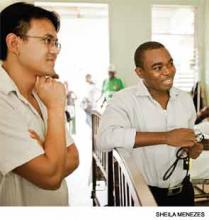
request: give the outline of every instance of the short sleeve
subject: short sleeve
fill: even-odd
[[[27,125],[23,117],[19,115],[17,111],[5,100],[0,99],[0,172],[4,175],[11,171],[17,167],[22,165],[40,155],[44,153],[42,148],[35,139],[32,139],[29,134]]]

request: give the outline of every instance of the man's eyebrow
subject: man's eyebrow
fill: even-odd
[[[155,63],[151,66],[152,68],[156,66],[162,66],[164,64],[161,62],[157,62],[159,63]]]
[[[43,36],[56,39],[58,38],[56,37],[51,34],[48,33]]]
[[[164,64],[161,62],[157,62],[159,63],[155,63],[150,67],[154,68],[156,66],[162,66]],[[169,63],[173,62],[173,58],[172,58],[167,62]]]

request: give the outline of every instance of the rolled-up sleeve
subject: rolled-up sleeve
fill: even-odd
[[[135,143],[136,129],[131,127],[131,124],[124,104],[121,102],[120,97],[115,96],[112,100],[111,100],[102,116],[99,128],[98,134],[96,139],[97,141],[97,145],[104,151],[109,151],[113,149],[114,148],[120,148],[120,147],[129,149],[133,147]]]

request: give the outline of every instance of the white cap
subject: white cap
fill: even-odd
[[[108,71],[115,72],[116,72],[116,68],[114,64],[110,64],[108,68]]]

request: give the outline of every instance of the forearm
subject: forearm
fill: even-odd
[[[167,142],[167,132],[136,132],[135,141],[134,149],[138,147],[151,145],[166,144]]]
[[[164,144],[169,145],[175,147],[193,147],[196,142],[196,137],[194,132],[192,129],[184,128],[177,128],[179,129],[174,129],[169,131],[163,132],[136,132],[135,141],[135,147],[138,147],[152,145]]]
[[[65,119],[64,110],[66,94],[65,93],[65,89],[63,84],[49,77],[43,77],[37,77],[35,87],[36,92],[43,103],[46,106],[48,115],[47,128],[45,137],[44,142],[39,138],[35,131],[30,132],[32,138],[37,139],[38,143],[42,146],[44,150],[43,154],[38,155],[26,163],[16,168],[14,172],[26,179],[37,186],[46,189],[55,189],[59,188],[64,176],[65,170],[66,151],[65,130]]]
[[[65,170],[64,175],[65,177],[69,175],[78,167],[79,163],[79,156],[78,151],[75,145],[74,144],[68,147],[67,148],[66,158],[65,165]]]
[[[61,179],[64,175],[64,171],[66,156],[66,147],[65,134],[65,130],[64,123],[65,125],[64,116],[64,109],[60,108],[56,108],[52,109],[48,109],[48,125],[46,137],[44,145],[45,155],[51,165],[51,169],[52,175],[58,175]]]
[[[31,137],[34,139],[41,145],[45,153],[33,159],[27,163],[20,166],[13,171],[39,187],[45,189],[58,189],[64,177],[70,172],[74,169],[75,165],[71,164],[72,158],[70,154],[69,160],[66,159],[68,155],[66,146],[65,141],[65,131],[63,132],[64,123],[63,118],[64,112],[52,112],[48,111],[48,127],[45,142],[42,142],[40,138],[36,132],[30,129]],[[70,161],[70,166],[69,168],[68,161]]]

